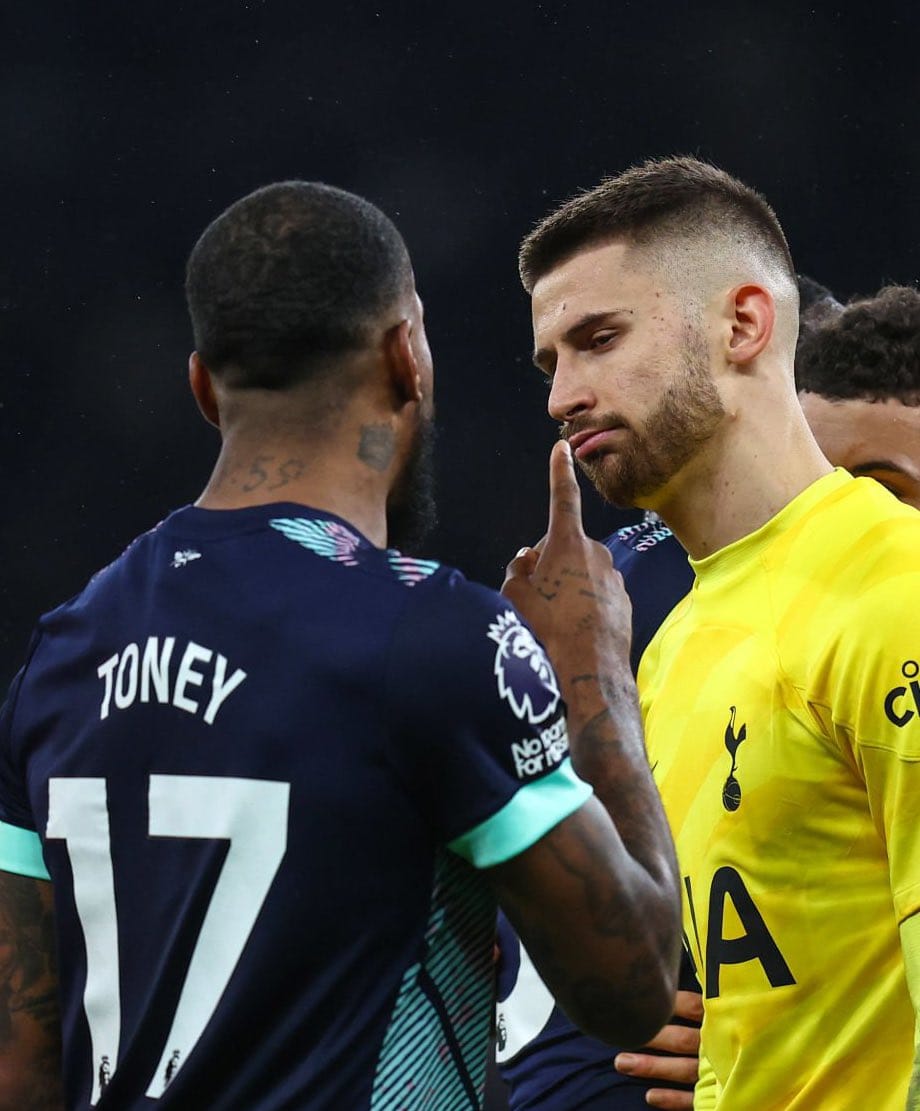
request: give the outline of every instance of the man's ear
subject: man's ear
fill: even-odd
[[[773,335],[776,319],[776,309],[773,295],[761,285],[745,284],[732,289],[727,295],[726,308],[730,329],[726,354],[728,361],[740,365],[746,365],[754,361],[766,347]]]
[[[410,402],[421,402],[423,397],[420,372],[417,359],[411,343],[412,323],[409,319],[404,319],[385,332],[383,343],[383,350],[392,385],[401,405]]]
[[[220,429],[220,415],[211,375],[197,351],[193,351],[189,358],[188,370],[190,387],[199,409],[207,422]]]

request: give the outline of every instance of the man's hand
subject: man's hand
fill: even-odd
[[[660,1056],[655,1054],[619,1053],[614,1061],[616,1070],[630,1076],[648,1078],[653,1080],[694,1085],[698,1079],[699,1063],[700,1033],[699,1026],[703,1016],[702,997],[697,991],[677,991],[675,1015],[697,1024],[693,1026],[668,1024],[646,1046],[672,1056]],[[646,1101],[650,1106],[668,1111],[691,1111],[693,1104],[693,1092],[653,1088],[647,1092]]]
[[[648,764],[635,685],[629,663],[631,608],[608,550],[584,535],[580,499],[569,444],[559,442],[551,453],[549,526],[546,536],[533,548],[523,549],[509,566],[503,593],[518,608],[548,650],[566,706],[566,722],[573,769],[594,788],[594,796],[514,859],[489,869],[499,901],[541,975],[564,1011],[582,1030],[613,1044],[642,1044],[671,1013],[677,980],[680,894],[672,840]]]
[[[508,566],[502,591],[516,606],[545,645],[563,684],[569,702],[578,683],[601,679],[627,661],[630,638],[631,608],[620,576],[613,567],[610,553],[603,545],[586,537],[582,521],[581,498],[568,443],[557,442],[550,457],[549,530],[534,548],[524,548]]]

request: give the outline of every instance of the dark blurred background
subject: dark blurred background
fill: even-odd
[[[0,103],[6,260],[0,293],[3,372],[0,381],[0,480],[2,484],[0,683],[13,676],[35,616],[78,590],[91,573],[174,507],[197,497],[217,450],[216,436],[200,420],[185,386],[190,334],[182,294],[184,258],[205,224],[231,201],[263,183],[286,178],[322,179],[363,194],[382,206],[401,227],[413,254],[436,359],[442,521],[428,552],[495,586],[516,547],[541,533],[545,517],[545,457],[555,431],[544,411],[546,392],[530,362],[529,308],[516,276],[515,249],[523,232],[554,203],[645,156],[687,151],[712,159],[764,191],[782,217],[799,269],[831,286],[842,297],[918,278],[920,19],[915,5],[726,5],[631,2],[491,3],[155,3],[8,5],[3,17]],[[586,510],[591,530],[602,535],[621,519],[591,499]]]

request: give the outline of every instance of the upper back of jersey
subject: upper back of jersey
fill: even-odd
[[[477,1107],[488,1026],[493,905],[474,868],[513,856],[565,814],[546,804],[546,828],[514,829],[514,798],[560,776],[572,778],[569,811],[589,793],[567,770],[565,727],[556,680],[532,638],[518,655],[527,671],[499,673],[500,643],[530,637],[506,602],[447,568],[374,548],[348,524],[328,514],[280,504],[229,512],[183,509],[137,541],[76,599],[45,617],[4,713],[0,775],[0,819],[39,832],[57,900],[68,1106],[235,1109]],[[556,733],[528,765],[515,744],[539,729]],[[505,825],[490,820],[505,808]]]
[[[898,924],[920,908],[920,779],[920,686],[910,687],[920,653],[915,611],[920,601],[920,517],[871,481],[836,472],[817,481],[758,531],[696,564],[695,588],[673,612],[643,657],[639,682],[649,754],[676,842],[685,888],[685,932],[704,990],[703,1052],[712,1067],[716,1105],[735,1111],[794,1111],[816,1107],[903,1108],[913,1055],[913,1017],[899,944]]]

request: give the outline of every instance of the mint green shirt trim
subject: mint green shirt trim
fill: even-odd
[[[0,821],[0,870],[40,879],[50,880],[50,876],[44,864],[41,841],[36,832]]]
[[[450,842],[448,848],[478,868],[485,868],[507,861],[530,847],[552,828],[579,808],[593,794],[591,786],[578,778],[571,766],[568,756],[557,769],[540,779],[525,784],[500,810],[471,830]]]

